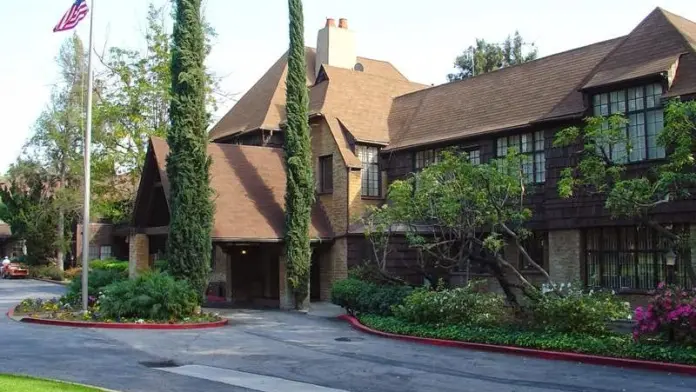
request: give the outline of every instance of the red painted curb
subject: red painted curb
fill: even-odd
[[[219,321],[190,324],[149,324],[127,323],[84,322],[80,321],[56,320],[41,319],[30,317],[24,317],[18,321],[32,324],[84,328],[118,329],[145,330],[183,330],[196,329],[217,328],[222,327],[228,324],[229,320],[225,319]],[[14,315],[14,306],[7,311],[6,315],[11,319]]]
[[[348,322],[355,328],[363,332],[387,338],[445,347],[452,347],[502,353],[540,358],[544,359],[570,361],[590,364],[658,371],[685,374],[696,376],[696,366],[680,364],[632,359],[600,356],[567,352],[550,351],[518,347],[438,339],[402,335],[379,331],[361,324],[357,318],[346,314],[337,317]]]

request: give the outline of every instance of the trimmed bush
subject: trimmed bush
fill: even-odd
[[[114,259],[108,259],[104,260],[94,260],[89,263],[90,269],[95,270],[114,270],[126,274],[128,273],[129,265],[129,261],[122,261]]]
[[[90,271],[88,277],[88,296],[96,299],[101,291],[107,286],[113,283],[125,280],[127,278],[123,273],[116,270],[109,270],[95,269],[97,270]],[[67,288],[67,292],[65,296],[66,301],[72,304],[76,305],[81,303],[81,292],[82,288],[81,281],[81,274],[73,278]]]
[[[159,259],[161,260],[156,260],[154,263],[154,271],[157,272],[168,272],[169,270],[169,264],[167,260],[163,260]]]
[[[408,286],[394,285],[379,285],[352,278],[349,278],[335,283],[332,288],[331,297],[332,303],[340,306],[346,309],[350,314],[363,313],[367,313],[381,315],[390,315],[392,312],[392,306],[397,305],[402,303],[405,297],[411,293],[412,289]]]
[[[422,324],[437,325],[449,324],[454,325],[492,325],[509,322],[510,313],[506,307],[504,297],[497,294],[476,292],[471,285],[463,288],[446,289],[437,291],[432,291],[425,289],[417,289],[403,300],[403,304],[394,306],[393,312],[395,316],[405,321]]]
[[[622,301],[611,292],[583,292],[580,285],[574,286],[569,283],[557,285],[553,287],[545,286],[542,290],[542,294],[538,301],[529,305],[526,310],[530,318],[531,327],[553,331],[603,334],[608,332],[608,322],[614,320],[628,319],[630,315],[630,306],[628,302]]]
[[[150,273],[139,276],[135,279],[131,279],[114,283],[104,288],[103,293],[99,298],[99,308],[104,317],[117,319],[132,318],[159,321],[180,320],[193,315],[198,305],[198,294],[186,281],[178,280],[167,274]]]

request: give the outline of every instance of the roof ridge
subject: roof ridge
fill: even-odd
[[[414,91],[395,97],[396,99],[413,94],[421,93],[421,92],[440,87],[461,84],[475,80],[482,80],[480,79],[491,77],[491,75],[497,75],[501,72],[505,72],[514,69],[518,69],[522,67],[538,64],[542,61],[549,60],[561,55],[565,55],[572,52],[586,49],[595,46],[606,44],[612,41],[624,39],[628,36],[626,35],[617,37],[570,49],[555,53],[523,63],[496,69],[482,74],[456,81],[443,83],[435,86],[429,86],[425,89]],[[615,47],[612,51],[616,49]]]
[[[674,23],[673,18],[681,20],[694,25],[695,30],[696,28],[696,22],[692,21],[691,20],[677,14],[675,14],[658,6],[655,10],[661,12],[667,21],[679,34],[690,51],[696,54],[696,42],[692,42],[689,36],[687,36],[683,30]],[[693,38],[696,40],[696,37]]]

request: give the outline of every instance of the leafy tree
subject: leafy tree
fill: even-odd
[[[286,104],[287,122],[284,141],[286,173],[285,218],[285,246],[288,282],[295,294],[296,306],[300,308],[307,305],[309,290],[309,277],[311,253],[309,231],[311,220],[311,210],[314,198],[311,146],[310,142],[308,108],[309,101],[306,80],[306,67],[304,37],[303,10],[301,0],[288,0],[289,12],[289,35],[290,41],[288,63]]]
[[[137,185],[143,165],[149,138],[153,136],[165,137],[170,124],[169,111],[171,96],[171,37],[168,12],[166,6],[156,7],[151,3],[148,9],[144,51],[118,47],[112,47],[99,57],[106,70],[99,79],[104,87],[97,113],[108,124],[94,140],[105,152],[112,167],[117,168],[121,175],[108,177],[106,181],[95,183],[95,193],[102,195],[95,204],[98,214],[110,221],[116,222],[127,220],[131,215]],[[220,78],[211,73],[206,73],[206,103],[212,112],[217,108],[217,104],[229,97],[219,89]],[[210,51],[212,40],[216,34],[213,28],[202,20],[206,42],[205,49],[206,56]]]
[[[498,281],[511,304],[518,304],[517,288],[532,299],[538,297],[538,291],[517,268],[517,260],[507,260],[504,250],[509,246],[514,246],[529,265],[550,281],[549,275],[526,251],[524,241],[532,234],[524,227],[533,214],[524,204],[528,193],[522,168],[526,158],[514,152],[509,153],[505,159],[495,160],[487,164],[472,164],[466,155],[447,151],[439,162],[426,168],[408,179],[393,182],[390,186],[386,205],[373,211],[368,236],[376,237],[392,235],[394,226],[405,232],[409,245],[419,251],[420,257],[418,271],[433,283],[448,279],[451,271],[456,268],[467,271],[472,267],[478,267],[492,274]]]
[[[80,187],[82,182],[83,142],[84,121],[83,110],[86,97],[86,56],[83,44],[77,35],[73,35],[63,45],[57,58],[58,64],[61,70],[61,79],[51,98],[51,102],[38,119],[34,128],[34,133],[25,146],[25,153],[29,159],[42,167],[46,173],[46,184],[52,187],[52,200],[57,212],[56,233],[57,242],[51,244],[56,247],[56,260],[59,268],[63,270],[64,254],[70,247],[69,229],[76,218],[81,204]],[[24,176],[31,174],[25,171]],[[27,165],[20,165],[21,169]]]
[[[483,39],[476,39],[476,46],[471,46],[455,59],[454,65],[456,72],[448,75],[448,81],[453,81],[462,80],[477,75],[490,72],[497,69],[519,64],[537,59],[537,50],[532,42],[532,49],[525,54],[523,49],[526,44],[520,34],[516,31],[513,36],[508,35],[505,41],[501,45],[487,42]]]
[[[635,150],[626,132],[627,119],[620,113],[607,118],[601,117],[588,117],[584,127],[569,127],[558,133],[554,142],[555,147],[571,147],[578,161],[563,170],[558,185],[558,192],[562,198],[581,197],[597,193],[606,197],[605,208],[615,218],[632,219],[659,232],[669,247],[677,256],[677,265],[682,263],[692,283],[696,285],[696,274],[687,256],[690,245],[687,237],[680,234],[671,224],[658,221],[659,208],[677,200],[691,197],[691,190],[696,183],[695,163],[693,154],[695,143],[696,119],[696,101],[670,101],[665,108],[664,128],[658,137],[657,143],[669,153],[665,161],[638,175],[628,170],[626,159]]]
[[[27,262],[33,264],[44,263],[54,257],[56,253],[56,244],[59,239],[56,229],[58,223],[55,203],[49,185],[52,177],[41,165],[36,162],[21,160],[11,166],[8,172],[8,185],[0,189],[0,198],[5,206],[0,212],[0,218],[11,227],[13,237],[24,240],[27,248]]]
[[[175,277],[188,280],[202,297],[206,288],[212,250],[211,235],[213,215],[212,193],[209,183],[209,169],[211,160],[207,152],[208,138],[206,128],[209,119],[206,109],[206,75],[204,66],[205,52],[204,32],[200,14],[201,0],[176,0],[175,19],[171,60],[172,92],[170,114],[171,125],[166,137],[171,151],[167,157],[167,172],[170,183],[170,196],[171,210],[170,229],[167,244],[167,257],[171,272]]]

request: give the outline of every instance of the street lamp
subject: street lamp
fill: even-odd
[[[666,262],[667,268],[667,283],[669,284],[673,284],[674,278],[674,272],[676,261],[676,255],[673,250],[669,249],[665,255]]]

